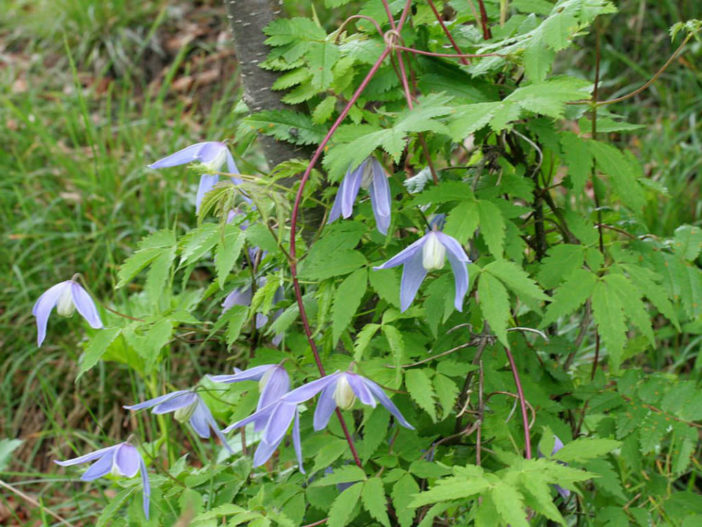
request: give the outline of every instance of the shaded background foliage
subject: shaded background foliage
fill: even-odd
[[[240,95],[235,52],[230,44],[223,7],[217,2],[196,3],[72,0],[57,2],[7,0],[0,26],[0,115],[5,125],[0,130],[0,165],[5,169],[0,184],[0,220],[3,248],[0,262],[1,436],[24,440],[10,462],[0,459],[0,469],[12,477],[43,474],[61,445],[89,436],[118,437],[128,418],[119,406],[135,396],[127,367],[106,367],[101,362],[93,373],[74,383],[84,330],[75,319],[62,322],[46,347],[36,350],[31,305],[47,286],[82,271],[98,298],[126,299],[127,290],[113,293],[119,264],[133,251],[140,237],[163,227],[193,227],[192,202],[196,180],[146,170],[144,166],[166,152],[225,131],[235,151],[249,163],[239,167],[252,173],[265,166],[255,144],[238,142],[234,134],[243,110],[236,105]],[[700,225],[699,183],[702,94],[702,73],[693,57],[699,56],[699,43],[692,53],[681,56],[652,88],[615,108],[629,123],[646,123],[638,132],[611,137],[633,151],[642,162],[648,179],[667,191],[646,203],[644,214],[650,233],[665,237],[681,224]],[[676,21],[701,16],[695,0],[655,3],[631,0],[619,3],[619,13],[602,21],[601,91],[609,98],[628,93],[652,75],[673,51],[667,30]],[[666,346],[648,354],[642,367],[698,380],[699,371],[694,369],[702,331],[693,324],[682,334],[660,341]],[[181,383],[194,382],[205,372],[225,369],[225,345],[200,343],[188,338],[172,342],[172,368]],[[568,51],[556,64],[557,71],[591,76],[593,35],[588,34],[579,51]],[[55,483],[24,486],[56,508],[73,497],[58,477]],[[322,25],[330,31],[358,7],[353,3],[338,11],[316,7]],[[39,513],[6,496],[2,513],[17,521]],[[290,15],[309,16],[312,12],[308,2],[286,2]],[[193,277],[205,287],[211,276],[198,270]],[[642,416],[633,409],[632,423]],[[651,405],[662,403],[651,396]]]

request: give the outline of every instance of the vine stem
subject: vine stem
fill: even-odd
[[[452,46],[460,56],[459,59],[463,65],[469,65],[469,61],[463,56],[463,53],[456,42],[448,29],[445,24],[440,14],[434,4],[432,0],[427,0],[428,3],[444,33],[450,42]]]
[[[505,346],[504,348],[507,356],[514,379],[520,405],[522,419],[522,423],[524,431],[525,451],[525,455],[526,459],[532,459],[532,454],[530,437],[529,420],[527,410],[526,402],[520,378],[514,358],[509,348]]]
[[[492,36],[491,31],[488,24],[488,18],[484,2],[484,0],[478,0],[479,8],[480,12],[481,24],[483,35],[484,40],[489,40]]]
[[[294,203],[291,216],[290,239],[290,268],[293,287],[305,334],[313,354],[320,375],[326,375],[316,344],[312,336],[312,332],[304,305],[301,289],[297,274],[297,252],[296,241],[297,223],[304,190],[313,168],[333,135],[348,114],[351,109],[391,51],[391,47],[386,47],[354,93],[349,101],[327,133],[312,157],[301,179]],[[338,407],[336,413],[356,464],[362,469],[362,464],[356,450],[354,442],[343,417]]]

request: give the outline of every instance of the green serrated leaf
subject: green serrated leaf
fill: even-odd
[[[648,340],[651,345],[655,346],[655,338],[651,322],[651,318],[646,309],[642,299],[642,291],[638,290],[623,274],[613,273],[604,277],[604,281],[607,282],[608,286],[616,291],[622,304],[624,311],[627,317],[642,333]]]
[[[482,493],[490,487],[490,483],[482,477],[482,471],[478,471],[473,477],[469,478],[454,476],[436,481],[435,483],[429,490],[416,495],[411,502],[411,507],[416,508],[429,504],[468,498]]]
[[[176,241],[174,233],[169,230],[161,230],[153,233],[141,240],[138,245],[138,250],[125,261],[120,268],[118,272],[118,281],[117,288],[121,288],[134,278],[138,273],[162,254],[164,250],[175,249]]]
[[[339,58],[340,54],[338,47],[328,40],[321,42],[313,42],[309,44],[306,55],[312,75],[312,86],[319,90],[326,90],[331,84],[333,80],[332,67]]]
[[[593,162],[593,158],[586,140],[571,132],[560,132],[561,140],[560,140],[563,158],[568,168],[568,174],[571,180],[573,192],[577,195],[582,193],[590,175]]]
[[[504,102],[517,104],[525,110],[545,115],[556,119],[562,118],[565,110],[566,103],[587,98],[592,88],[592,84],[587,81],[573,77],[559,77],[542,82],[518,88],[507,97]]]
[[[675,230],[673,246],[674,251],[680,255],[684,260],[692,261],[696,259],[702,249],[702,231],[699,227],[688,225],[682,225]]]
[[[104,527],[111,524],[118,512],[124,505],[129,497],[136,492],[136,487],[129,487],[118,492],[115,496],[111,497],[107,506],[102,511],[96,522],[96,527]]]
[[[381,326],[380,324],[367,324],[357,333],[354,348],[354,361],[359,362],[363,359],[363,355],[373,337]]]
[[[375,477],[369,479],[364,483],[361,497],[364,508],[370,513],[373,518],[386,527],[390,527],[390,521],[386,511],[387,506],[383,483],[380,478]]]
[[[355,465],[348,465],[337,468],[334,468],[332,472],[326,475],[322,478],[315,481],[310,485],[314,487],[321,486],[327,486],[366,480],[366,474],[362,469]]]
[[[555,322],[561,317],[569,315],[584,304],[593,293],[597,280],[597,276],[590,272],[584,269],[578,269],[572,272],[563,284],[556,290],[551,303],[547,308],[544,318],[539,327],[545,327]]]
[[[626,327],[622,303],[615,289],[610,286],[604,281],[597,281],[592,296],[592,308],[595,321],[602,340],[608,352],[610,365],[613,370],[618,370],[626,340]]]
[[[490,324],[490,328],[498,338],[505,346],[509,345],[507,337],[507,326],[510,315],[510,307],[508,293],[501,281],[488,273],[481,273],[479,278],[478,289],[479,302],[481,310],[486,321]]]
[[[623,202],[634,211],[640,211],[645,203],[645,195],[638,181],[640,169],[636,160],[627,156],[617,148],[609,144],[592,140],[588,142],[588,146],[599,170],[608,175],[615,191]]]
[[[363,487],[363,485],[358,483],[349,487],[339,494],[332,504],[329,513],[327,524],[330,527],[342,527],[348,525],[355,515],[353,513],[358,504]]]
[[[479,223],[479,210],[475,202],[465,201],[460,203],[447,214],[445,227],[443,229],[446,234],[458,240],[460,244],[465,244],[468,240],[472,238]]]
[[[215,259],[215,269],[219,286],[222,289],[231,270],[238,259],[246,239],[246,232],[241,230],[238,225],[226,224],[219,243],[216,250]]]
[[[525,296],[537,300],[545,301],[550,299],[529,276],[524,269],[513,262],[505,260],[498,260],[489,264],[483,268],[483,272],[489,273],[497,277],[510,289],[518,295]]]
[[[553,458],[567,463],[576,462],[582,462],[601,457],[622,445],[620,441],[610,439],[592,438],[579,438],[567,444],[552,456]]]
[[[435,395],[431,381],[423,369],[414,368],[406,371],[405,376],[405,383],[410,396],[422,409],[426,411],[434,422],[436,421]]]
[[[268,110],[252,114],[245,119],[244,123],[259,132],[274,137],[279,140],[299,145],[308,145],[320,143],[326,131],[325,127],[317,123],[308,115],[291,110],[284,109],[280,110]]]
[[[459,392],[459,388],[454,381],[442,374],[436,373],[433,379],[433,384],[438,400],[442,407],[442,412],[444,418],[450,415]]]
[[[501,258],[504,250],[504,245],[506,226],[501,210],[494,203],[484,200],[479,200],[477,204],[480,221],[480,231],[492,255],[497,258]]]
[[[419,487],[414,478],[409,474],[405,474],[397,481],[393,487],[392,494],[392,499],[397,517],[397,521],[400,527],[408,527],[412,525],[415,516],[415,512],[413,503],[413,495],[420,491]]]
[[[317,105],[312,113],[312,119],[313,123],[317,124],[321,124],[329,120],[333,113],[336,106],[337,100],[335,97],[330,95],[325,98]]]
[[[348,326],[357,310],[366,291],[367,283],[367,270],[363,268],[355,271],[346,278],[337,289],[334,299],[334,303],[332,309],[332,342],[335,345],[342,333]]]
[[[488,124],[491,120],[501,109],[502,102],[484,102],[482,103],[470,104],[456,107],[449,125],[449,131],[453,140],[457,142],[461,142],[467,137]]]
[[[204,256],[210,250],[214,247],[219,238],[219,228],[217,224],[213,223],[206,223],[188,232],[182,239],[180,243],[180,265],[188,265],[195,262]]]
[[[121,328],[107,328],[95,333],[90,339],[81,358],[79,371],[76,379],[78,379],[87,371],[95,366],[110,345],[118,337],[121,332]]]
[[[490,494],[493,501],[497,506],[497,511],[502,520],[513,527],[529,527],[526,515],[525,507],[522,494],[513,486],[504,481],[498,481],[490,488]]]

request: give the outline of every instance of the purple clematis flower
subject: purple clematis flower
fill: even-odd
[[[253,458],[253,466],[257,467],[262,465],[271,457],[282,441],[292,421],[293,424],[292,433],[293,443],[300,471],[304,474],[300,434],[299,413],[297,403],[285,401],[281,398],[242,420],[229,426],[224,430],[229,431],[252,423],[256,425],[261,422],[265,422],[265,427],[259,444]]]
[[[127,441],[113,446],[101,449],[86,455],[64,461],[53,461],[59,466],[68,466],[95,461],[81,477],[82,481],[92,481],[109,474],[131,478],[141,471],[143,491],[143,508],[146,519],[149,520],[149,509],[150,487],[147,470],[144,462],[136,447]]]
[[[222,142],[209,141],[194,144],[146,166],[153,169],[164,168],[198,162],[208,171],[218,172],[226,164],[228,173],[239,174],[238,169],[230,152],[226,145]],[[198,212],[203,198],[216,184],[219,180],[219,175],[203,174],[200,180],[196,197],[196,212]],[[240,179],[231,177],[232,183],[237,184],[241,183]]]
[[[383,264],[373,268],[377,270],[404,265],[400,290],[401,312],[407,310],[414,299],[418,290],[428,271],[440,269],[444,266],[446,257],[448,257],[455,278],[455,308],[461,312],[464,297],[467,292],[469,282],[467,264],[470,260],[458,241],[440,231],[436,220],[428,233],[392,258]]]
[[[338,189],[334,203],[329,216],[328,223],[334,222],[341,216],[347,218],[352,215],[354,202],[361,186],[368,189],[370,193],[372,207],[376,221],[376,225],[379,232],[386,235],[391,219],[391,195],[386,172],[378,161],[372,155],[362,162],[357,168],[348,170]]]
[[[283,395],[287,393],[290,385],[290,381],[287,372],[283,366],[279,364],[266,364],[243,370],[235,369],[235,374],[231,375],[218,375],[212,376],[208,375],[208,378],[214,382],[223,383],[232,383],[244,381],[259,381],[260,397],[257,406],[257,412],[279,400]],[[261,419],[255,420],[255,431],[261,431],[266,425],[266,419]]]
[[[76,309],[85,320],[95,329],[104,328],[94,302],[90,296],[80,284],[72,279],[60,283],[53,286],[43,293],[36,302],[31,313],[36,317],[37,327],[37,345],[41,346],[45,338],[48,319],[54,306],[60,316],[70,317]]]
[[[173,412],[176,420],[180,422],[189,421],[191,426],[200,437],[206,439],[210,437],[210,427],[223,445],[230,453],[234,453],[213,417],[211,412],[198,393],[192,390],[180,390],[133,405],[124,405],[125,409],[136,411],[147,408],[153,408],[152,413],[158,415]]]
[[[296,402],[300,396],[310,398],[320,391],[321,393],[314,415],[314,429],[318,431],[326,427],[331,416],[337,408],[346,409],[352,408],[357,398],[362,404],[373,407],[379,402],[392,414],[403,427],[410,429],[415,429],[402,415],[398,409],[378,384],[360,375],[346,371],[334,373],[300,387],[284,396],[283,400],[289,399]]]

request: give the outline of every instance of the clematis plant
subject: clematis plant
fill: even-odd
[[[222,142],[211,141],[193,144],[147,166],[153,169],[165,168],[197,162],[207,171],[218,172],[226,164],[228,173],[239,174],[238,169],[230,152],[226,145]],[[196,212],[199,212],[200,206],[204,196],[219,182],[219,176],[215,174],[202,174],[200,180],[196,197]],[[237,184],[241,183],[240,179],[231,176],[232,183]]]
[[[174,418],[181,423],[188,421],[197,434],[204,439],[208,439],[210,435],[210,427],[223,445],[230,453],[234,453],[223,434],[220,430],[210,410],[196,391],[192,390],[179,390],[133,405],[124,405],[125,409],[135,411],[148,408],[153,408],[152,413],[157,415],[174,412]]]
[[[211,381],[219,383],[232,383],[244,381],[259,381],[260,396],[257,405],[257,411],[262,409],[279,400],[289,390],[290,382],[288,374],[284,367],[279,364],[266,364],[243,370],[235,369],[235,374],[231,375],[221,375],[207,376]],[[266,423],[265,419],[255,420],[255,430],[259,431],[263,429]]]
[[[69,318],[77,310],[84,319],[95,329],[102,329],[103,325],[94,302],[90,296],[75,278],[56,284],[43,293],[36,302],[31,313],[36,317],[37,329],[37,345],[41,346],[45,338],[48,319],[54,307],[59,315]]]
[[[357,168],[348,170],[338,189],[333,206],[330,212],[328,223],[334,222],[341,216],[347,218],[352,215],[354,202],[357,197],[360,187],[367,188],[370,193],[372,207],[378,231],[386,235],[391,219],[391,194],[386,172],[376,158],[371,156],[366,159]]]
[[[108,474],[132,478],[140,471],[143,488],[143,509],[145,517],[149,520],[150,484],[145,464],[136,447],[128,441],[112,446],[98,450],[86,455],[64,461],[53,461],[57,464],[65,467],[95,461],[80,478],[84,481],[92,481]]]
[[[404,265],[401,281],[400,294],[401,312],[407,310],[413,301],[420,286],[429,271],[442,269],[448,256],[455,279],[455,297],[454,306],[458,311],[462,311],[463,300],[467,292],[469,283],[467,265],[470,261],[460,243],[454,238],[441,232],[440,227],[443,218],[439,217],[433,220],[429,232],[389,260],[381,265],[373,268],[379,270]]]

